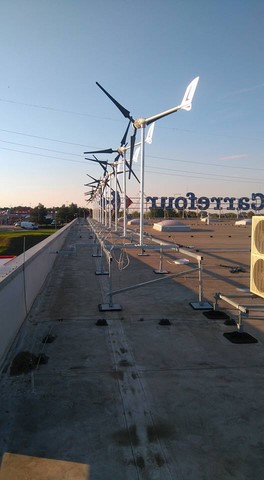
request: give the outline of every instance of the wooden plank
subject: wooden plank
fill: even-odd
[[[78,463],[60,460],[49,459],[23,455],[10,453],[6,453],[3,455],[0,473],[0,480],[89,480],[89,465]]]

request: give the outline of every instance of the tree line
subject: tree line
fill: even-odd
[[[64,204],[59,207],[52,207],[47,208],[41,202],[38,205],[32,208],[30,207],[19,206],[10,208],[0,208],[2,217],[3,216],[6,218],[8,223],[18,219],[20,221],[25,219],[33,222],[39,225],[47,225],[55,223],[58,225],[68,223],[78,217],[86,217],[90,215],[90,210],[86,208],[82,207],[78,207],[78,205],[74,203],[67,205]]]
[[[31,211],[30,217],[32,221],[38,224],[50,224],[56,222],[58,225],[68,223],[78,217],[87,217],[89,214],[89,209],[84,208],[77,205],[78,204],[72,203],[67,206],[64,203],[61,207],[46,208],[43,204],[39,203],[36,207],[34,207]]]

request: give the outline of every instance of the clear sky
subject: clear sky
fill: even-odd
[[[198,195],[222,195],[242,196],[264,191],[263,133],[264,75],[264,0],[17,0],[0,0],[0,206],[36,205],[40,202],[47,206],[59,205],[74,202],[81,206],[86,205],[87,173],[97,178],[103,173],[99,166],[85,160],[83,152],[90,149],[118,147],[128,122],[113,104],[96,85],[96,80],[136,118],[150,116],[179,104],[189,82],[199,74],[200,79],[190,112],[180,111],[160,120],[156,123],[152,145],[146,146],[145,194],[153,196],[171,196],[192,191]],[[135,180],[130,180],[127,187],[129,196],[137,196],[139,188]],[[101,155],[102,159],[114,160],[114,155]]]

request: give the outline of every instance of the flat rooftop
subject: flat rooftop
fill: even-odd
[[[129,248],[137,238],[136,231],[127,236],[128,249],[112,249],[111,276],[112,290],[119,290],[154,280],[159,280],[114,296],[112,301],[123,309],[115,311],[100,311],[98,305],[109,305],[109,276],[97,274],[106,270],[106,261],[94,256],[97,251],[89,224],[81,223],[73,226],[49,276],[44,287],[38,296],[5,362],[0,378],[1,422],[0,455],[7,452],[89,464],[91,480],[157,480],[259,480],[263,479],[264,435],[264,347],[264,330],[261,310],[243,320],[245,330],[257,343],[233,344],[223,334],[237,331],[231,320],[238,320],[238,311],[223,301],[219,302],[220,309],[231,321],[227,322],[222,318],[207,318],[205,310],[194,309],[190,304],[198,301],[199,278],[195,259],[174,250],[147,250],[148,256],[139,256],[140,250]],[[264,304],[263,299],[243,297],[249,292],[251,227],[235,227],[233,221],[222,221],[206,225],[195,219],[184,221],[191,225],[191,231],[173,233],[153,231],[150,225],[145,227],[147,243],[157,245],[152,240],[182,247],[203,257],[203,300],[212,304],[216,291],[226,295],[243,295],[235,300],[241,304]],[[27,369],[25,361],[31,354],[40,359],[35,370]],[[106,242],[124,244],[124,238],[108,231]],[[167,278],[153,270],[159,270],[162,262],[162,270],[183,275]]]

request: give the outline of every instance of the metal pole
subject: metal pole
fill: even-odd
[[[112,208],[111,201],[111,193],[112,189],[111,182],[111,175],[110,177],[109,185],[108,196],[108,206],[109,222],[109,229],[111,229],[111,225],[112,217],[111,219],[112,211],[111,206]]]
[[[96,195],[94,202],[96,215],[95,218],[96,221],[99,222],[100,222],[100,209],[98,201],[98,195]]]
[[[239,311],[239,315],[238,319],[237,328],[238,332],[241,333],[244,331],[244,326],[242,320],[242,313],[243,312]]]
[[[140,245],[143,245],[143,241],[144,223],[144,170],[145,150],[145,125],[143,125],[141,129],[141,170],[140,191]]]
[[[117,166],[115,163],[114,167],[115,179],[115,232],[117,232],[118,228],[118,224],[117,219],[118,221],[117,212]]]
[[[228,297],[219,293],[217,294],[218,298],[228,303],[233,306],[241,312],[245,314],[248,314],[248,309],[244,306],[237,303],[233,301]]]
[[[159,269],[152,270],[155,272],[153,273],[160,274],[168,274],[169,272],[167,270],[163,269],[163,249],[161,246],[160,251],[160,258]]]
[[[104,223],[105,227],[107,227],[107,220],[108,222],[107,215],[107,188],[105,188],[104,199],[104,210],[105,214]]]
[[[202,275],[202,264],[201,259],[198,259],[198,265],[199,271],[198,269],[199,275],[199,302],[202,303],[203,301],[203,292]]]
[[[111,297],[112,297],[117,294],[118,294],[132,290],[148,285],[156,283],[160,281],[182,276],[186,274],[186,273],[190,273],[196,271],[197,269],[198,268],[193,268],[183,272],[171,274],[168,275],[160,278],[144,282],[134,285],[122,289],[111,291]],[[106,295],[110,296],[110,292]]]
[[[104,189],[103,196],[103,208],[102,213],[103,211],[102,227],[106,226],[106,201],[105,194],[106,196],[106,192]]]
[[[102,192],[100,192],[99,197],[99,223],[102,223]]]
[[[102,201],[103,203],[102,197],[102,193],[100,190],[99,197],[100,201],[99,210],[99,222],[102,223]]]
[[[124,221],[123,226],[123,236],[126,237],[127,231],[127,225],[126,227],[127,220],[126,201],[126,151],[124,151],[123,160],[123,218]]]
[[[100,304],[99,306],[99,310],[102,311],[118,311],[122,310],[122,308],[120,304],[113,304],[113,298],[112,283],[111,268],[111,264],[112,258],[110,254],[109,253],[107,257],[108,259],[108,264],[109,272],[108,270],[109,286],[109,293],[106,295],[109,296],[109,303],[107,304]]]
[[[113,307],[112,294],[112,285],[111,268],[111,260],[109,256],[108,260],[109,276],[109,307],[111,308]]]

